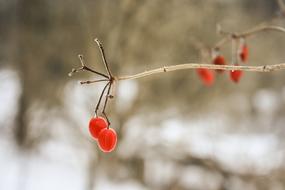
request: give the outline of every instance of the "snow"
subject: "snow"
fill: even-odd
[[[170,160],[162,160],[156,157],[160,152],[156,152],[154,148],[161,147],[161,152],[170,153],[174,157],[178,157],[184,154],[189,154],[203,158],[215,158],[220,164],[229,169],[242,173],[251,170],[259,174],[265,174],[283,165],[284,153],[280,144],[280,140],[275,134],[270,132],[258,134],[228,133],[224,130],[233,122],[229,116],[223,113],[210,112],[201,117],[187,119],[176,116],[162,121],[159,126],[152,125],[146,126],[143,118],[137,115],[129,120],[123,130],[124,138],[119,140],[118,149],[118,155],[122,158],[130,158],[135,155],[145,159],[146,181],[154,185],[173,179],[173,175],[180,169]],[[26,153],[18,150],[14,145],[9,135],[1,134],[0,145],[0,189],[10,190],[23,189],[32,190],[43,189],[62,189],[77,190],[86,188],[86,170],[88,159],[88,153],[83,149],[74,145],[67,137],[63,137],[66,123],[54,115],[53,124],[57,126],[50,129],[56,130],[58,135],[41,145],[39,151]],[[92,88],[87,88],[72,81],[65,86],[64,107],[70,115],[79,126],[86,126],[93,110],[94,101],[99,95],[99,91]],[[1,102],[0,111],[0,127],[10,126],[17,109],[17,102],[20,92],[19,80],[16,73],[10,70],[0,70],[0,98]],[[278,99],[280,94],[264,89],[258,91],[253,98],[253,105],[261,115],[271,115],[279,109]],[[181,185],[187,187],[200,187],[201,182],[209,187],[217,187],[220,179],[212,180],[210,176],[206,175],[207,183],[204,183],[205,174],[203,170],[191,167],[183,169],[180,181]],[[142,190],[146,188],[134,180],[114,181],[110,180],[103,174],[96,177],[95,189],[127,189]],[[118,106],[123,107],[132,103],[138,92],[138,88],[136,82],[122,82],[118,88]],[[284,98],[284,88],[280,97]],[[247,106],[241,110],[248,110]],[[172,110],[165,110],[166,114]],[[104,87],[99,83],[99,88]],[[82,128],[83,133],[87,131]]]
[[[17,100],[20,94],[20,84],[16,72],[15,72],[11,70],[0,70],[0,100],[1,104],[0,109],[0,128],[9,125],[11,125],[12,121],[12,119],[15,115],[17,110]]]

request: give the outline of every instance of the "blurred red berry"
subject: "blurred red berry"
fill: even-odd
[[[240,70],[232,70],[234,71],[230,71],[230,77],[233,82],[238,83],[240,79],[243,74],[244,73]]]
[[[99,134],[103,129],[107,128],[108,124],[106,120],[104,118],[100,117],[95,117],[91,118],[91,119],[89,123],[89,131],[93,138],[97,139],[99,135]]]
[[[214,74],[211,70],[204,68],[199,68],[198,70],[197,68],[197,73],[201,79],[203,83],[207,86],[211,86],[214,82]]]
[[[218,65],[226,65],[226,63],[225,58],[221,55],[216,56],[213,60],[213,64]],[[220,69],[219,69],[215,70],[219,73],[223,73],[225,71]]]
[[[115,131],[111,128],[104,128],[100,133],[98,138],[99,148],[104,152],[110,152],[114,150],[116,146],[117,140],[117,135]]]
[[[244,43],[241,47],[239,55],[241,60],[241,61],[245,63],[248,59],[249,53],[248,46],[245,44]]]

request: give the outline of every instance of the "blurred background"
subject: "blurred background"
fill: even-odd
[[[74,190],[115,190],[119,189],[132,190],[164,189],[181,190],[261,190],[265,189],[278,190],[285,189],[285,114],[285,76],[284,71],[269,73],[245,73],[238,85],[230,81],[228,72],[218,75],[213,86],[205,88],[194,70],[178,71],[119,83],[116,90],[115,99],[111,100],[107,110],[114,128],[119,136],[116,150],[108,154],[102,153],[88,132],[88,123],[104,84],[78,85],[79,80],[95,79],[88,73],[80,73],[71,78],[67,76],[72,68],[80,66],[77,54],[84,54],[87,65],[100,71],[105,72],[98,49],[93,40],[96,36],[103,42],[111,70],[118,76],[137,73],[145,70],[168,65],[190,62],[201,62],[200,54],[194,42],[200,42],[207,46],[211,47],[222,37],[216,33],[216,24],[220,23],[225,30],[237,32],[246,30],[277,15],[280,10],[276,1],[260,0],[168,0],[147,0],[143,1],[123,0],[85,0],[81,1],[67,0],[0,0],[0,189],[11,190],[65,189]],[[285,35],[277,32],[265,32],[251,37],[247,40],[250,50],[249,65],[275,64],[285,61]],[[229,61],[231,49],[229,44],[221,50]],[[276,24],[283,27],[285,19],[280,19]]]

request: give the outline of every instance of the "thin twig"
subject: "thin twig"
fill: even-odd
[[[100,75],[106,78],[109,78],[107,75],[100,73],[86,66],[82,68],[84,69],[83,70],[89,71],[96,74]]]
[[[110,81],[107,79],[98,79],[100,80],[96,80],[90,81],[91,80],[84,81],[80,81],[80,84],[86,84],[97,83],[97,82]]]
[[[101,76],[105,78],[109,78],[108,76],[104,74],[94,70],[86,66],[83,58],[83,55],[78,55],[78,57],[80,61],[82,67],[75,69],[73,67],[72,71],[67,75],[71,76],[74,75],[72,74],[80,71],[85,71],[83,70],[88,71],[94,73]]]
[[[85,70],[89,71],[104,77],[107,78],[108,78],[108,76],[104,74],[94,70],[86,66],[85,61],[84,63],[83,55],[78,55],[79,58],[82,66],[82,69]]]
[[[109,78],[112,78],[113,76],[110,69],[109,70],[109,66],[107,62],[103,46],[100,41],[96,38],[94,41],[96,42],[100,50],[101,56],[105,67],[107,72],[108,72],[109,76]]]
[[[254,72],[270,72],[285,69],[285,63],[276,64],[274,65],[254,66],[243,66],[223,65],[205,64],[193,63],[185,63],[187,64],[183,64],[167,66],[147,71],[132,75],[118,77],[116,80],[125,80],[136,79],[152,75],[166,72],[170,72],[180,70],[193,69],[204,68],[216,70],[216,69],[223,70],[240,70]]]

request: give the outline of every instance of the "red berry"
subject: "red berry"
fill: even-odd
[[[207,86],[211,86],[213,84],[215,77],[214,79],[214,74],[211,70],[204,68],[201,68],[197,69],[197,72],[203,83]]]
[[[241,47],[239,55],[242,62],[246,62],[248,59],[249,53],[248,46],[245,44],[244,43]]]
[[[99,148],[104,152],[110,152],[114,150],[116,146],[117,140],[117,135],[115,131],[111,128],[104,128],[100,133],[98,138]]]
[[[225,65],[226,63],[225,58],[221,55],[219,55],[215,57],[213,61],[213,64],[218,65]],[[220,73],[223,73],[225,71],[223,70],[219,69],[215,70]]]
[[[230,71],[230,75],[231,79],[233,82],[238,83],[243,73],[241,70],[232,70],[234,71]]]
[[[104,118],[100,117],[95,117],[91,118],[91,119],[89,123],[89,131],[93,138],[97,139],[99,135],[99,134],[103,129],[107,128],[108,124],[106,120]]]

